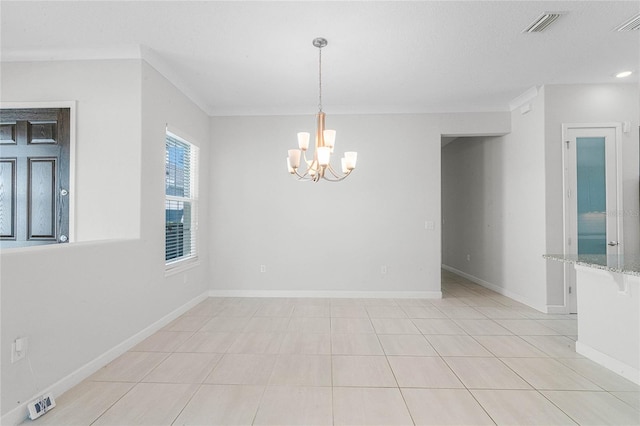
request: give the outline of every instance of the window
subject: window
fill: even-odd
[[[187,259],[195,259],[197,255],[197,231],[198,201],[197,174],[198,148],[175,135],[167,131],[166,136],[165,172],[165,261],[168,266]]]

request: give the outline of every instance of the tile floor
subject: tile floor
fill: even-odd
[[[576,316],[542,314],[512,300],[443,271],[442,300],[209,298],[56,400],[58,406],[35,423],[62,425],[375,425],[566,425],[640,425],[640,387],[576,354],[574,348],[577,331]]]

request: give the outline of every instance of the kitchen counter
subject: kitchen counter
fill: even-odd
[[[546,259],[590,267],[616,273],[631,275],[640,276],[640,255],[583,255],[571,254],[567,255],[559,254],[549,254],[542,256]]]
[[[640,385],[640,255],[544,255],[545,259],[563,262],[572,265],[575,270],[578,320],[578,339],[576,343],[576,352],[617,373],[635,383]]]

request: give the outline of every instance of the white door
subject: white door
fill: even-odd
[[[597,127],[574,125],[564,125],[563,130],[564,151],[565,227],[565,254],[616,255],[622,253],[622,216],[618,214],[622,210],[621,181],[618,175],[618,165],[621,155],[618,139],[619,126]],[[568,313],[577,313],[577,290],[573,265],[565,265],[565,288]]]

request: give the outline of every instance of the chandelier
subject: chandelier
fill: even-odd
[[[313,45],[319,49],[319,101],[318,106],[315,148],[312,159],[307,159],[307,152],[309,147],[310,133],[302,132],[297,133],[299,149],[288,149],[287,165],[289,173],[297,176],[298,180],[318,182],[322,179],[335,182],[345,179],[356,168],[357,152],[346,152],[341,159],[341,174],[330,165],[331,155],[334,151],[336,131],[325,129],[325,114],[322,109],[322,48],[326,46],[328,42],[323,38],[317,38],[313,40]],[[301,158],[304,162],[305,167],[302,171],[300,166]]]

